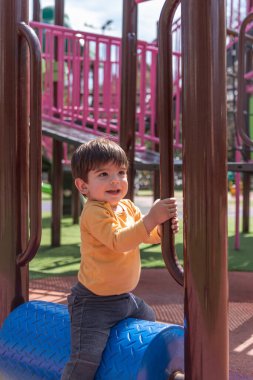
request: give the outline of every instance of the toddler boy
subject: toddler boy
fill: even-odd
[[[128,190],[127,174],[128,164],[127,157],[119,145],[107,139],[96,139],[82,145],[74,152],[71,163],[74,180],[77,188],[87,200],[84,206],[80,219],[81,243],[81,260],[77,284],[72,288],[71,293],[68,297],[68,305],[71,321],[71,356],[62,375],[62,380],[93,380],[108,339],[111,327],[123,319],[130,317],[153,321],[155,320],[155,313],[143,300],[131,293],[138,283],[141,269],[139,247],[140,243],[160,244],[159,225],[172,218],[172,228],[174,233],[178,232],[177,205],[174,197],[156,201],[146,215],[142,216],[141,212],[131,201],[124,198]]]

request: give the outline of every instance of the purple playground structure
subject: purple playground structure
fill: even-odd
[[[169,221],[163,225],[162,248],[165,264],[172,277],[184,288],[184,326],[153,324],[128,319],[113,327],[96,379],[145,380],[228,380],[228,284],[227,261],[227,169],[244,174],[244,222],[247,229],[249,203],[250,175],[253,171],[251,156],[252,138],[250,128],[250,110],[252,67],[246,47],[251,44],[253,0],[195,0],[181,1],[181,19],[173,19],[180,0],[165,0],[160,17],[157,43],[146,43],[137,39],[138,0],[123,0],[123,16],[122,39],[76,31],[63,27],[64,0],[55,0],[55,26],[39,23],[39,1],[34,1],[34,21],[28,26],[28,0],[2,0],[0,7],[0,84],[0,186],[1,190],[0,207],[1,216],[0,233],[0,285],[1,318],[0,341],[0,377],[4,379],[58,379],[69,354],[69,319],[65,306],[36,301],[29,302],[28,295],[29,278],[28,266],[39,248],[41,232],[41,171],[42,135],[51,138],[42,142],[52,158],[53,206],[52,245],[60,245],[60,228],[62,189],[62,160],[68,161],[68,149],[97,136],[107,136],[119,142],[128,154],[130,186],[129,197],[133,197],[134,170],[139,169],[151,170],[160,175],[160,198],[174,196],[174,166],[178,165],[183,172],[184,256],[184,270],[179,266]],[[234,122],[233,153],[234,160],[227,160],[227,110],[230,105]],[[231,87],[228,100],[227,76]],[[239,185],[237,191],[237,208],[239,208]],[[175,162],[175,152],[181,158]],[[233,107],[238,104],[237,115]],[[238,63],[238,74],[234,71]]]
[[[69,161],[67,144],[78,145],[83,141],[98,136],[108,135],[122,144],[129,152],[132,169],[145,169],[157,172],[159,165],[159,131],[157,125],[157,76],[158,42],[151,43],[128,40],[131,27],[135,36],[137,32],[137,6],[131,7],[127,1],[124,6],[123,37],[119,38],[77,31],[57,25],[45,24],[35,21],[29,23],[37,33],[42,49],[42,114],[43,148],[51,162],[53,153],[53,140],[56,145],[55,140],[65,142],[60,162],[54,160],[55,172],[61,173],[61,162],[67,165]],[[249,55],[247,42],[251,41],[252,22],[249,15],[245,20],[246,15],[250,13],[252,7],[250,2],[231,0],[227,5],[227,36],[226,40],[227,60],[227,100],[229,149],[228,158],[228,170],[235,173],[236,197],[235,246],[238,250],[240,246],[239,236],[240,200],[240,182],[243,181],[243,232],[249,232],[249,196],[250,176],[253,171],[252,155],[250,151],[250,137],[245,141],[241,132],[245,121],[246,136],[253,135],[250,104],[253,90],[251,83],[253,73],[251,65],[243,66],[244,58]],[[173,19],[171,30],[172,46],[172,71],[173,85],[172,89],[173,107],[173,139],[174,157],[180,157],[174,164],[181,168],[182,160],[182,35],[181,18]],[[60,245],[60,229],[59,225],[61,209],[59,202],[62,196],[59,192],[53,198],[53,219],[52,246]],[[53,188],[61,188],[58,183],[58,176],[53,176]],[[129,195],[133,199],[133,171]],[[243,30],[239,33],[239,29],[243,20]],[[126,44],[137,44],[132,49]],[[237,99],[239,103],[237,116],[236,111]],[[239,94],[237,98],[237,80]],[[237,71],[237,61],[240,65]]]

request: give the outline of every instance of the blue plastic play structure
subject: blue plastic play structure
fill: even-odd
[[[33,301],[21,305],[12,312],[6,319],[0,332],[0,378],[6,380],[39,380],[43,379],[52,380],[60,379],[61,373],[70,353],[70,324],[67,306],[47,302]],[[167,380],[172,373],[178,370],[184,371],[184,332],[181,326],[146,321],[135,319],[125,319],[112,328],[108,343],[103,355],[102,361],[96,376],[96,380]]]

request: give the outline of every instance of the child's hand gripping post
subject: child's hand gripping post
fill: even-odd
[[[173,233],[177,233],[179,229],[178,223],[177,212],[177,202],[175,198],[166,198],[164,199],[155,201],[147,215],[144,216],[143,219],[144,224],[147,231],[149,233],[157,226],[165,222],[170,219],[173,220],[170,222],[172,222],[171,226],[173,231]]]

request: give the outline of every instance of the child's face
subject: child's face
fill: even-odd
[[[103,164],[98,169],[92,170],[88,173],[88,181],[86,184],[84,181],[84,187],[83,194],[90,200],[94,200],[108,202],[112,207],[116,207],[119,201],[124,198],[128,191],[127,170],[126,166],[118,166],[110,162],[109,163]]]

